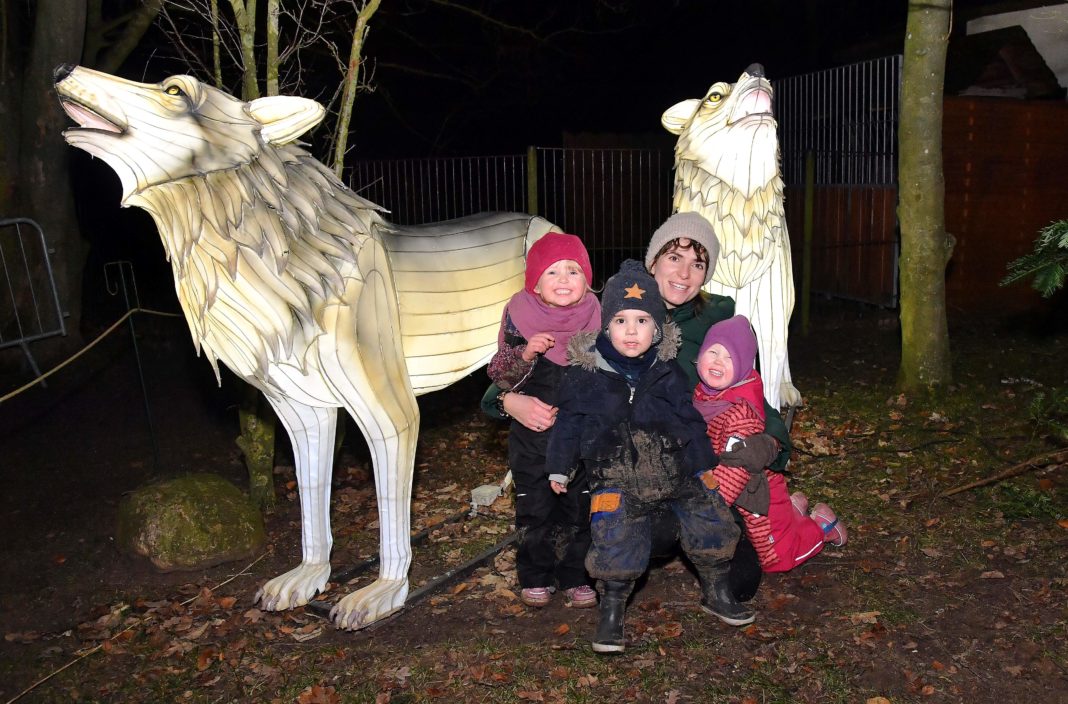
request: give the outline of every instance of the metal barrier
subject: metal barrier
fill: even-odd
[[[0,299],[0,349],[19,346],[37,377],[41,375],[27,343],[59,335],[66,335],[64,320],[49,257],[49,252],[42,229],[35,221],[27,218],[5,218],[0,222],[0,265],[0,285],[3,289]],[[24,229],[36,229],[36,238],[31,234],[24,234]],[[6,233],[13,230],[15,237],[9,238]]]

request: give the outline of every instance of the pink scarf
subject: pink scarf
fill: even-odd
[[[756,370],[750,370],[745,378],[725,389],[719,391],[712,389],[701,381],[694,390],[693,404],[707,423],[730,408],[735,403],[744,402],[749,404],[761,419],[765,418],[762,380]]]
[[[549,360],[561,366],[567,366],[567,347],[571,338],[578,332],[598,330],[600,325],[600,305],[595,295],[588,291],[577,303],[567,307],[554,307],[543,302],[539,296],[523,290],[515,294],[508,304],[508,313],[513,323],[523,337],[529,339],[538,333],[548,333],[554,337],[555,344],[543,355]]]

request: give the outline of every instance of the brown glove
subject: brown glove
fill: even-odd
[[[731,450],[721,453],[719,460],[721,465],[744,468],[751,474],[763,473],[763,470],[771,464],[777,456],[780,450],[778,442],[775,438],[765,433],[758,433],[750,436],[736,443]]]
[[[779,444],[772,436],[762,433],[753,435],[736,443],[731,450],[720,454],[720,464],[727,466],[740,467],[751,473],[750,480],[734,502],[735,505],[755,514],[766,515],[770,505],[770,490],[764,470],[775,458],[779,451]]]
[[[770,488],[765,474],[762,469],[759,473],[751,475],[748,483],[735,500],[734,505],[744,509],[754,514],[767,515],[770,504]]]

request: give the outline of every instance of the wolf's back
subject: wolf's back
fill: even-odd
[[[403,347],[414,392],[419,394],[444,388],[484,365],[495,352],[503,308],[512,295],[523,287],[526,250],[539,238],[554,227],[542,218],[521,213],[485,213],[423,226],[402,228],[390,226],[383,236],[391,261],[400,307]]]

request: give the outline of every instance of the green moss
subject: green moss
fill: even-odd
[[[243,493],[224,479],[212,474],[192,474],[175,479],[151,484],[137,490],[125,498],[119,508],[116,538],[121,548],[148,557],[160,570],[191,570],[246,557],[258,551],[266,541],[262,516]]]

